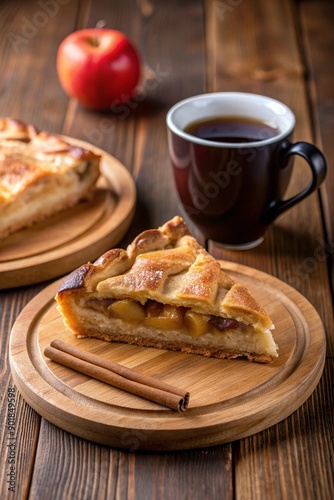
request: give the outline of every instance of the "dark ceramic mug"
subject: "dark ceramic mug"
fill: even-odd
[[[308,196],[320,186],[326,175],[326,163],[323,155],[316,146],[305,142],[291,143],[295,124],[295,117],[292,111],[283,103],[265,96],[243,93],[222,92],[205,94],[188,98],[174,105],[167,114],[168,144],[177,189],[185,211],[207,238],[213,240],[230,249],[250,249],[262,242],[267,228],[277,217]],[[274,131],[274,136],[260,135],[245,142],[224,142],[201,137],[189,132],[189,126],[207,119],[228,120],[232,117],[235,120],[253,120],[263,124],[263,131],[269,125]],[[299,193],[288,199],[283,199],[291,176],[294,154],[303,157],[312,174],[312,179],[308,186]]]

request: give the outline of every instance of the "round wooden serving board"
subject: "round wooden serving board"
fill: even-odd
[[[61,280],[46,288],[29,303],[18,318],[11,333],[10,350],[10,364],[15,383],[25,400],[44,418],[68,432],[98,443],[131,450],[172,450],[196,448],[219,444],[252,435],[284,419],[299,407],[313,392],[322,374],[325,357],[325,333],[321,320],[312,305],[294,289],[278,279],[252,268],[222,261],[222,267],[231,277],[245,285],[267,310],[276,325],[274,336],[279,348],[279,357],[271,364],[257,364],[242,359],[222,360],[189,354],[101,341],[96,339],[78,339],[65,327],[53,300]],[[182,414],[90,378],[49,360],[43,356],[44,349],[54,339],[60,339],[93,353],[190,391],[189,409]]]
[[[67,142],[93,151],[101,156],[100,168],[101,173],[94,196],[91,200],[80,203],[70,209],[61,212],[31,227],[17,232],[0,242],[0,289],[4,289],[31,284],[48,280],[64,275],[89,260],[94,260],[121,240],[130,226],[134,214],[136,198],[136,191],[133,178],[125,166],[112,156],[98,148],[86,142],[62,136]]]

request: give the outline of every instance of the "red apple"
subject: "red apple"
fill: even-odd
[[[57,57],[57,70],[60,81],[66,93],[70,96],[75,98],[82,104],[88,108],[99,110],[108,110],[129,100],[139,80],[141,70],[140,59],[137,51],[124,34],[118,31],[110,29],[91,28],[75,31],[65,38],[58,48]]]

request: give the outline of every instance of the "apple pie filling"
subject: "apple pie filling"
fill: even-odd
[[[153,300],[148,300],[144,305],[130,299],[117,299],[107,298],[103,299],[89,298],[86,301],[86,306],[98,311],[111,318],[120,319],[129,324],[138,325],[143,325],[155,328],[159,330],[180,330],[194,337],[199,337],[211,331],[219,330],[221,332],[228,330],[234,330],[244,328],[250,329],[248,325],[233,319],[209,315],[204,315],[196,312],[189,308],[163,304]]]

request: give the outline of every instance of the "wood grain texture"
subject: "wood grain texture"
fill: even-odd
[[[326,180],[321,189],[322,203],[326,228],[328,247],[328,259],[331,264],[331,272],[332,290],[334,290],[334,269],[333,265],[334,233],[333,211],[334,177],[333,169],[334,157],[334,150],[332,136],[334,125],[334,96],[332,66],[327,63],[334,51],[334,42],[331,33],[334,15],[334,3],[327,0],[319,2],[299,2],[300,26],[304,41],[304,49],[309,71],[310,98],[312,103],[315,137],[323,149],[328,163],[328,171]]]
[[[6,2],[1,5],[1,21],[6,28],[2,30],[1,45],[1,56],[0,69],[2,77],[1,92],[0,115],[12,116],[34,124],[40,129],[61,133],[63,122],[67,108],[68,99],[58,82],[55,62],[58,45],[67,34],[74,29],[77,11],[79,3],[77,0],[61,4],[56,3],[54,13],[47,14],[36,1],[22,3],[18,0],[11,2]],[[61,16],[62,22],[58,23]]]
[[[331,93],[333,88],[331,0],[251,2],[222,0],[210,1],[161,2],[157,0],[109,1],[71,0],[16,53],[8,42],[7,34],[11,31],[20,35],[25,17],[31,20],[41,6],[35,0],[13,1],[0,3],[0,25],[3,33],[0,42],[0,115],[16,115],[35,122],[37,126],[91,142],[118,158],[137,178],[139,203],[134,221],[121,246],[129,242],[138,231],[165,220],[180,209],[170,176],[167,146],[163,137],[165,108],[180,98],[210,89],[254,91],[287,100],[297,114],[298,128],[296,139],[315,140],[331,156]],[[210,244],[209,248],[218,257],[252,266],[277,276],[296,288],[316,307],[324,323],[327,336],[327,359],[323,375],[314,393],[296,412],[279,424],[243,440],[206,449],[163,453],[119,451],[94,444],[66,433],[42,419],[18,396],[17,430],[20,435],[17,458],[17,498],[66,498],[171,499],[248,499],[333,498],[333,467],[333,314],[327,267],[332,250],[321,251],[325,238],[318,200],[315,195],[281,219],[271,228],[263,245],[248,252],[224,252]],[[144,62],[162,78],[158,83],[128,116],[88,112],[66,97],[60,86],[55,73],[54,58],[58,42],[75,28],[95,25],[99,19],[106,19],[109,26],[125,31],[140,48]],[[3,395],[12,383],[7,356],[10,328],[24,305],[42,289],[45,284],[0,292],[0,321],[1,335],[0,388]],[[7,426],[1,425],[0,470],[7,470]],[[6,401],[1,398],[0,421],[5,423],[7,408]],[[3,480],[0,489],[1,499],[9,493]],[[298,186],[305,180],[300,174],[291,187]],[[205,243],[198,232],[191,227],[201,242]],[[329,203],[332,190],[327,183]],[[219,27],[214,17],[222,17]],[[330,219],[324,230],[329,234]]]
[[[0,309],[1,342],[0,347],[0,392],[1,396],[0,407],[0,420],[2,424],[2,430],[0,442],[1,455],[0,462],[0,467],[2,471],[8,471],[8,441],[10,437],[7,424],[8,420],[8,390],[15,390],[15,403],[16,413],[15,426],[16,448],[21,450],[20,455],[17,459],[16,479],[17,485],[16,494],[22,498],[27,498],[29,493],[29,484],[34,465],[34,460],[39,434],[41,418],[24,400],[17,390],[12,379],[9,365],[8,354],[9,334],[15,319],[25,304],[31,300],[36,292],[40,290],[36,286],[37,290],[29,289],[24,289],[5,292],[1,292]],[[8,486],[4,477],[0,484],[0,496],[6,498],[8,494]]]

